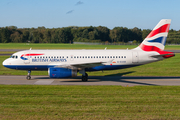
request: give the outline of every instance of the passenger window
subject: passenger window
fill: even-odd
[[[73,57],[76,58],[76,56]]]
[[[68,56],[67,57],[68,59]]]
[[[112,58],[112,56],[109,57]]]
[[[120,57],[123,58],[123,56]]]
[[[79,58],[78,55],[77,58]]]
[[[123,57],[126,58],[126,56]]]
[[[112,57],[115,58],[115,56]]]
[[[64,56],[61,57],[64,58]]]
[[[90,56],[87,57],[90,58]]]
[[[104,58],[104,56],[101,57]]]
[[[87,58],[87,56],[84,57]]]
[[[98,58],[98,56],[95,57]]]

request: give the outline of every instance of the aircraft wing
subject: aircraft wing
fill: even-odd
[[[104,64],[102,63],[112,63],[113,60],[109,60],[111,61],[99,61],[89,62],[85,62],[81,63],[83,62],[79,63],[74,63],[62,65],[55,66],[58,67],[60,67],[74,69],[74,68],[78,69],[81,68],[79,69],[89,68],[97,66],[103,66]]]
[[[87,63],[83,63],[73,64],[70,65],[78,68],[89,68],[97,66],[101,66],[104,65],[102,64],[107,62],[105,62],[91,62]]]

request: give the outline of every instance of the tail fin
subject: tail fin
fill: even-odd
[[[150,33],[138,47],[133,50],[142,50],[148,52],[152,52],[152,51],[160,53],[158,54],[160,55],[154,55],[150,57],[160,57],[169,58],[174,56],[175,54],[172,52],[164,51],[164,49],[167,37],[168,34],[171,21],[171,19],[162,19],[155,27]]]
[[[163,51],[165,46],[166,41],[169,30],[170,25],[171,21],[171,19],[162,19],[155,27],[150,33],[138,47],[134,49],[140,49],[144,51]]]

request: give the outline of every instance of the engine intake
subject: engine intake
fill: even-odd
[[[65,78],[76,77],[77,75],[77,70],[70,69],[64,68],[49,68],[48,71],[49,77],[52,78]]]

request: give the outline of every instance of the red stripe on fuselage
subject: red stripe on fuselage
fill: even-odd
[[[20,57],[25,56],[34,56],[45,55],[43,54],[24,54]]]
[[[152,32],[145,38],[149,38],[154,36],[158,34],[158,33],[162,33],[170,31],[169,30],[170,24],[166,24],[162,26],[155,30],[150,31]]]

